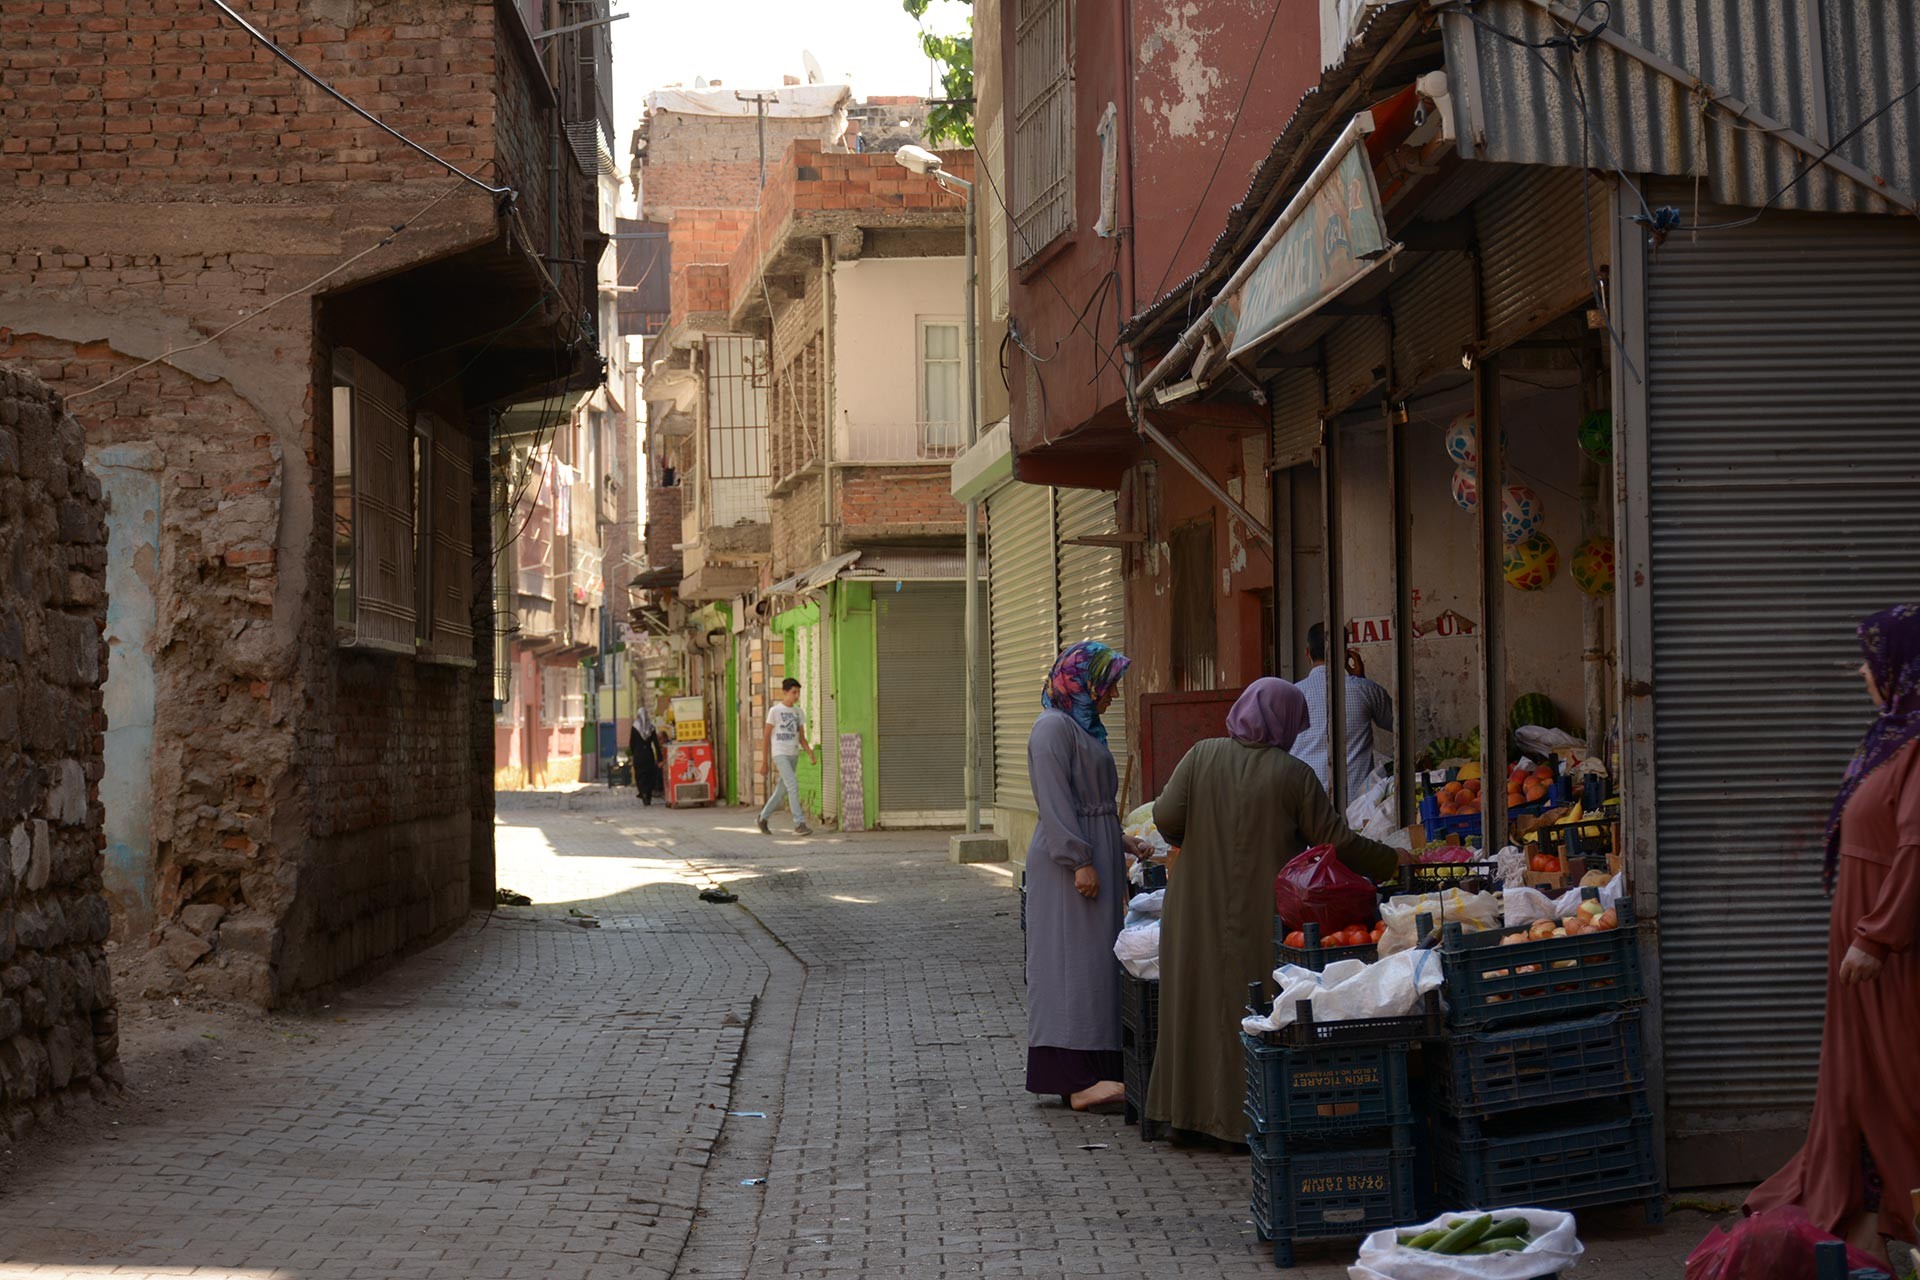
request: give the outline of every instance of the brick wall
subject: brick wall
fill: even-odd
[[[688,316],[701,313],[725,313],[729,304],[727,267],[719,264],[696,264],[674,272],[670,294],[671,317],[677,322]]]
[[[772,558],[770,582],[777,581],[821,562],[827,554],[822,531],[821,477],[811,476],[797,481],[788,493],[770,503],[771,516]]]
[[[752,209],[758,202],[760,176],[758,123],[754,117],[707,117],[660,111],[648,117],[644,125],[647,141],[642,162],[641,193],[646,219],[675,221],[685,209]],[[801,138],[828,145],[835,123],[832,117],[768,118],[765,123],[766,172],[771,177],[790,144]]]
[[[675,485],[649,488],[644,536],[647,565],[655,568],[679,564],[681,556],[673,545],[683,540],[682,509],[682,487]]]
[[[848,467],[836,473],[840,518],[847,537],[876,540],[964,534],[964,508],[951,496],[949,468],[942,466],[910,466],[906,467]]]
[[[119,1082],[117,1018],[104,951],[111,917],[103,883],[102,824],[104,626],[106,621],[104,508],[100,483],[84,470],[84,431],[61,411],[54,393],[30,373],[0,366],[0,561],[11,568],[0,584],[0,778],[0,937],[0,1132],[21,1137],[30,1121],[50,1117],[62,1096]]]

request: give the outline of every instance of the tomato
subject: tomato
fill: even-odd
[[[1284,941],[1284,945],[1290,948],[1304,948],[1306,944],[1303,931],[1296,930],[1287,934]]]
[[[1382,922],[1378,922],[1374,926],[1371,932],[1371,940],[1377,944],[1386,932],[1386,925]]]
[[[1345,946],[1365,946],[1371,941],[1369,932],[1365,926],[1353,925],[1345,929]]]

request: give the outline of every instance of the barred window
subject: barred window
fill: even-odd
[[[1014,71],[1014,131],[1012,152],[1013,260],[1021,265],[1029,261],[1074,225],[1073,102],[1071,56],[1071,0],[1017,0]]]

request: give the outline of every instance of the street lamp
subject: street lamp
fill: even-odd
[[[978,765],[981,739],[979,654],[981,634],[978,549],[979,505],[976,497],[966,502],[964,643],[966,647],[964,692],[966,708],[964,780],[965,796],[965,830],[970,836],[980,831],[980,795]],[[966,440],[970,447],[978,440],[978,335],[976,317],[977,256],[973,183],[946,171],[944,158],[917,145],[906,145],[893,152],[897,163],[915,173],[929,178],[964,197],[965,318],[967,407]]]

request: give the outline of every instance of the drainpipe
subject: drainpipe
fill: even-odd
[[[838,554],[832,506],[832,455],[835,426],[834,326],[835,312],[834,263],[831,237],[821,237],[821,256],[823,276],[822,383],[823,418],[820,443],[822,488],[822,515],[823,561]]]

